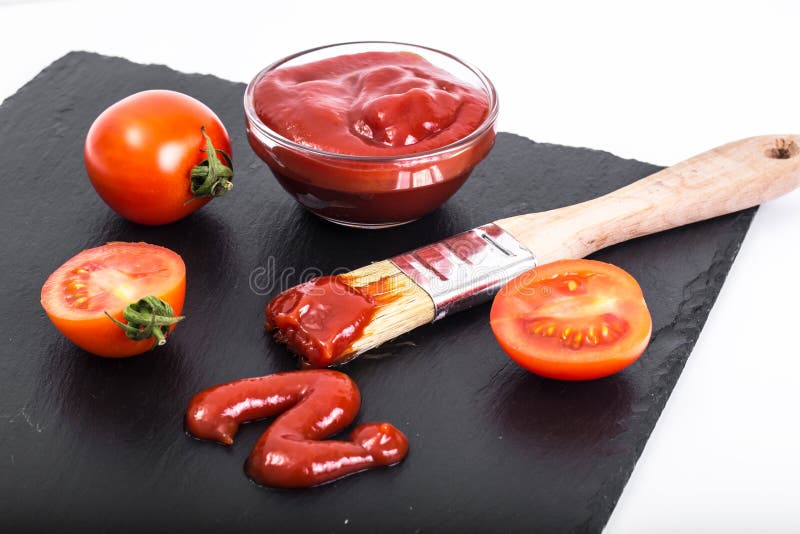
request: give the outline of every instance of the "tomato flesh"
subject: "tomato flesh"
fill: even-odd
[[[128,338],[123,331],[106,316],[105,312],[124,323],[123,312],[126,306],[152,294],[170,304],[176,317],[182,313],[185,294],[185,265],[179,255],[165,248],[144,243],[130,243],[114,242],[95,248],[84,250],[66,262],[52,273],[42,288],[41,303],[52,322],[68,339],[88,352],[104,357],[128,357],[152,349],[153,339],[135,341]]]
[[[649,342],[652,328],[652,321],[640,287],[634,278],[623,270],[610,264],[589,260],[562,260],[535,269],[517,277],[504,286],[496,297],[491,310],[491,327],[502,348],[519,365],[541,376],[567,380],[584,380],[604,377],[619,371],[640,357]]]

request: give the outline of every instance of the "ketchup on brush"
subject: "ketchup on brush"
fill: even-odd
[[[266,328],[274,331],[278,341],[284,343],[295,353],[304,357],[310,366],[320,368],[334,364],[349,345],[360,337],[366,324],[370,321],[377,307],[376,299],[367,292],[350,286],[335,276],[323,276],[285,291],[269,302],[266,308]]]
[[[306,370],[244,379],[212,387],[195,395],[190,402],[186,416],[186,425],[189,432],[199,438],[230,444],[241,423],[281,414],[257,441],[246,463],[246,473],[256,482],[266,486],[282,488],[299,488],[317,485],[369,468],[396,464],[404,458],[409,448],[406,436],[390,423],[365,423],[354,428],[347,441],[319,441],[347,427],[356,416],[360,407],[360,393],[355,383],[345,373],[329,370]]]

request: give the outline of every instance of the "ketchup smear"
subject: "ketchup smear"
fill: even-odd
[[[369,468],[396,464],[406,456],[408,449],[407,437],[390,423],[366,423],[355,427],[347,441],[319,441],[345,428],[356,416],[360,407],[360,393],[355,383],[345,373],[329,370],[305,370],[243,379],[209,388],[195,395],[190,402],[186,416],[186,428],[196,437],[231,445],[240,423],[281,414],[262,435],[256,443],[246,463],[246,473],[259,484],[282,488],[298,488],[318,485]]]
[[[322,368],[334,364],[349,345],[360,336],[377,308],[376,300],[370,293],[350,286],[336,276],[324,276],[286,290],[269,302],[265,309],[267,330],[275,330],[275,337],[279,342],[286,343],[292,351],[304,357],[312,367]]]

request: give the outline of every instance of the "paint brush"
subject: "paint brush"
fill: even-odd
[[[327,292],[315,286],[316,296],[307,284],[285,291],[267,306],[267,328],[275,331],[276,337],[316,367],[343,363],[417,327],[488,300],[510,279],[539,265],[562,259],[580,259],[602,248],[631,239],[752,207],[784,194],[800,186],[800,135],[753,137],[730,143],[696,156],[612,192],[589,201],[544,212],[525,214],[498,220],[444,240],[338,276]],[[286,304],[301,293],[311,310],[325,298],[325,305],[319,305],[311,328],[288,316]],[[324,328],[326,320],[335,330]]]

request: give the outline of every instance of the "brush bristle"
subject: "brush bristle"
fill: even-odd
[[[380,288],[378,293],[374,288],[369,291],[381,303],[359,339],[351,345],[348,351],[349,356],[357,356],[433,320],[435,311],[435,306],[430,296],[389,260],[377,262],[342,275],[342,280],[352,287],[363,287],[369,285]]]

